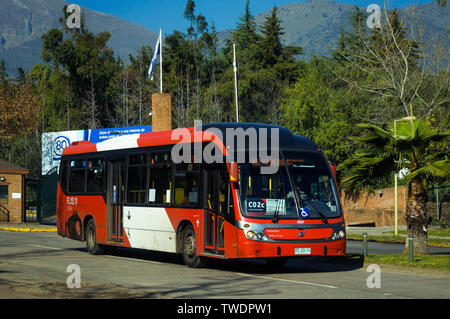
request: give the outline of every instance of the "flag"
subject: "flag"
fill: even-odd
[[[157,41],[155,48],[153,57],[151,63],[148,73],[148,75],[152,81],[153,79],[153,75],[155,68],[157,59],[160,54],[161,44],[161,32],[160,35]]]

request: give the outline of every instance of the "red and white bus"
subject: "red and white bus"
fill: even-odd
[[[100,254],[110,247],[128,247],[182,254],[185,263],[190,267],[200,267],[210,258],[264,258],[269,264],[282,265],[291,257],[318,255],[323,256],[343,256],[346,250],[345,225],[334,171],[320,148],[310,140],[279,126],[247,123],[216,123],[201,126],[199,133],[195,128],[184,129],[193,139],[184,140],[184,146],[199,147],[201,151],[211,146],[224,158],[240,151],[246,156],[243,162],[193,160],[189,163],[174,160],[172,150],[180,141],[173,138],[174,130],[121,136],[95,144],[86,141],[73,143],[64,150],[61,161],[57,195],[57,229],[60,236],[86,241],[87,249],[91,254]],[[268,163],[249,158],[254,145],[240,146],[240,150],[230,150],[231,139],[226,137],[225,130],[230,129],[240,133],[253,129],[258,130],[279,128],[279,165],[276,172],[262,175],[261,168]],[[207,133],[213,129],[224,134]]]

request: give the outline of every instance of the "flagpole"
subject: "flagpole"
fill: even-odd
[[[236,122],[239,122],[239,118],[238,103],[238,96],[237,77],[237,71],[236,56],[235,47],[235,43],[233,43],[233,53],[234,57],[233,66],[234,70],[235,88],[235,95],[236,113]]]
[[[162,49],[162,31],[160,28],[160,93],[163,93],[162,74],[163,76],[162,62],[163,58]]]

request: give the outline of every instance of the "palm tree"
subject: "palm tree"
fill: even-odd
[[[450,172],[450,164],[448,146],[449,131],[439,132],[424,121],[410,117],[402,121],[388,125],[387,129],[368,124],[358,125],[370,133],[363,137],[353,139],[362,143],[365,148],[355,153],[352,157],[341,164],[337,169],[344,172],[344,178],[342,182],[343,189],[350,195],[357,196],[362,189],[371,186],[392,181],[393,176],[401,170],[410,172],[405,177],[408,182],[408,193],[406,217],[407,232],[414,237],[414,252],[427,254],[427,234],[426,227],[430,220],[426,214],[426,200],[424,187],[426,183],[449,180]]]

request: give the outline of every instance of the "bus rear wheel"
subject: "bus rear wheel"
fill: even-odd
[[[188,226],[182,233],[182,252],[183,260],[186,265],[191,268],[197,268],[204,267],[207,263],[204,257],[197,256],[197,252],[195,232],[192,226]]]
[[[87,249],[90,254],[96,255],[104,253],[104,247],[98,244],[97,245],[96,234],[96,228],[95,223],[93,219],[92,219],[90,220],[89,220],[86,226],[85,235]]]

